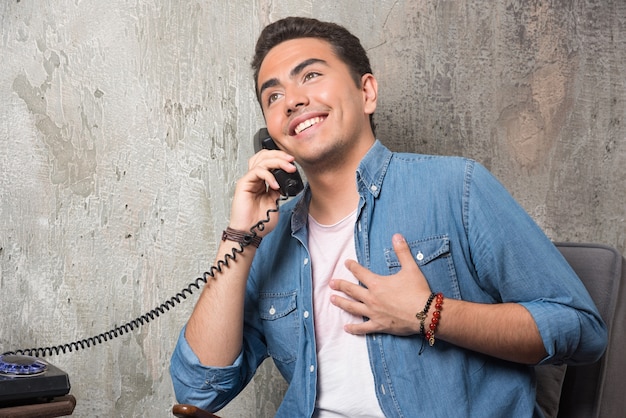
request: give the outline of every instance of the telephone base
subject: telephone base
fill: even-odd
[[[44,360],[26,356],[0,356],[3,367],[6,363],[10,365],[15,364],[20,367],[29,362],[36,363],[40,368],[32,375],[15,372],[4,372],[0,373],[0,407],[5,407],[28,403],[44,402],[56,397],[62,396],[68,394],[70,390],[70,384],[68,375],[58,368],[52,365]]]

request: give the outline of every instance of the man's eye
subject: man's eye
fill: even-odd
[[[268,104],[271,104],[279,98],[279,94],[277,93],[273,93],[268,96]]]
[[[310,73],[306,73],[304,77],[304,81],[307,81],[314,78],[319,76],[320,74],[321,73],[313,72],[308,72]]]

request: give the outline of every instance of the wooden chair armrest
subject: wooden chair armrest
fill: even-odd
[[[187,404],[175,404],[172,409],[174,416],[181,418],[220,418],[220,417],[195,406]]]
[[[39,417],[56,417],[72,415],[76,404],[76,400],[74,396],[69,394],[64,396],[56,397],[48,401],[39,401],[32,404],[7,407],[0,407],[0,417],[22,417],[26,418]]]

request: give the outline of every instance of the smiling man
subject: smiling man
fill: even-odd
[[[281,207],[262,232],[262,244],[247,246],[227,268],[207,283],[181,335],[172,358],[171,372],[178,401],[217,411],[243,390],[264,358],[271,357],[290,386],[276,416],[283,417],[542,417],[535,398],[533,368],[534,364],[593,362],[602,355],[606,342],[606,329],[585,289],[551,242],[491,174],[478,163],[468,159],[392,153],[375,138],[372,119],[377,103],[378,85],[359,40],[339,25],[305,18],[287,18],[267,26],[259,37],[253,62],[257,95],[270,133],[281,150],[263,150],[250,159],[248,172],[237,182],[229,225],[219,249],[218,260],[228,254],[246,232],[271,210],[280,192],[271,170],[295,171],[294,160],[305,170],[308,184],[302,193]]]

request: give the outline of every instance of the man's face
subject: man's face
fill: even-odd
[[[374,112],[376,105],[376,82],[371,74],[363,76],[357,86],[346,64],[335,55],[330,44],[315,38],[301,38],[283,42],[269,51],[260,68],[258,82],[261,104],[269,133],[283,150],[295,156],[297,161],[304,167],[308,164],[318,164],[322,161],[327,161],[331,153],[353,148],[361,140],[368,141],[370,146],[373,138],[369,123],[369,115]]]

